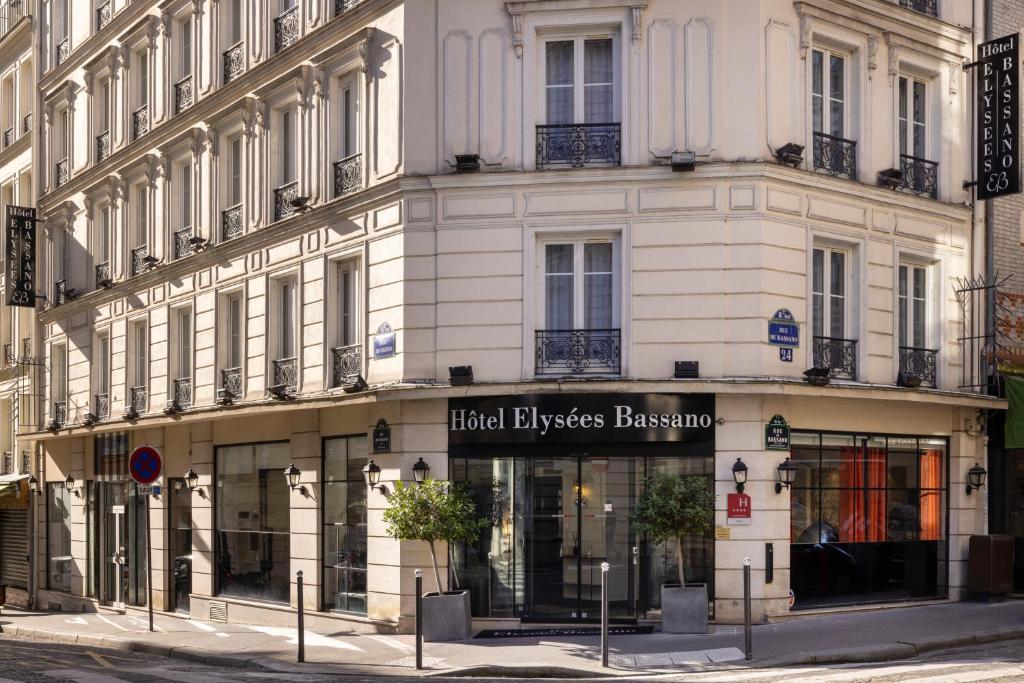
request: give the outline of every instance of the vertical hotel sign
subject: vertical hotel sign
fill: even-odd
[[[36,213],[35,208],[7,205],[5,217],[5,263],[6,268],[5,289],[5,300],[8,306],[35,307],[35,251],[36,237],[35,233]]]
[[[978,121],[977,130],[977,199],[988,199],[1020,192],[1019,121],[1019,35],[1013,34],[978,45],[978,62],[973,65],[977,70]]]

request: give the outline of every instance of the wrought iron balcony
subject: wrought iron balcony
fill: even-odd
[[[177,407],[183,409],[192,406],[192,382],[191,378],[178,378],[173,381],[173,392],[174,390],[173,401]]]
[[[0,39],[12,29],[25,14],[22,4],[28,4],[28,0],[4,0],[0,5]]]
[[[109,393],[99,393],[94,396],[94,413],[98,419],[102,420],[109,417]]]
[[[112,15],[111,12],[111,4],[110,0],[108,0],[96,8],[96,30],[99,31],[106,27],[110,23]]]
[[[936,378],[937,350],[911,347],[899,347],[899,372],[905,376],[912,376],[920,378],[923,385],[936,387]]]
[[[99,134],[96,138],[96,159],[97,163],[101,162],[110,156],[110,137],[109,130]]]
[[[272,384],[276,386],[285,386],[289,392],[294,392],[297,388],[297,358],[293,358],[277,359],[272,361],[273,371]]]
[[[299,39],[299,24],[298,5],[296,5],[287,10],[274,19],[274,29],[275,51],[280,51],[291,45]]]
[[[67,401],[55,401],[53,405],[53,422],[56,427],[61,428],[66,424],[67,418]]]
[[[296,209],[292,202],[298,195],[298,180],[274,189],[274,217],[275,221],[285,219],[296,213]]]
[[[2,141],[4,148],[8,147],[14,143],[15,139],[15,130],[13,126],[3,131]]]
[[[27,337],[22,339],[22,362],[26,363],[30,363],[33,359],[32,350],[32,339]]]
[[[335,16],[339,16],[353,9],[360,4],[361,0],[335,0]]]
[[[193,235],[193,228],[190,226],[174,232],[174,255],[175,259],[183,258],[193,253],[193,247],[190,241]]]
[[[561,330],[537,330],[535,334],[535,375],[586,375],[591,374],[616,375],[621,372],[621,331],[617,329],[565,329]]]
[[[104,286],[104,283],[112,283],[111,274],[110,261],[106,261],[95,265],[95,280],[97,288]]]
[[[142,414],[146,412],[147,408],[147,387],[145,386],[130,387],[130,407],[134,409],[138,414]]]
[[[221,370],[221,388],[223,393],[234,399],[242,397],[242,383],[241,368],[230,368]]]
[[[621,138],[621,123],[604,123],[595,124],[537,125],[536,130],[536,164],[538,169],[571,167],[578,168],[595,165],[602,166],[615,166],[620,164]]]
[[[241,236],[243,231],[242,214],[242,205],[237,205],[222,211],[222,229],[221,236],[223,241],[230,240]]]
[[[919,195],[928,196],[935,199],[937,195],[937,173],[938,163],[909,155],[900,154],[900,168],[902,172],[902,179],[899,187]]]
[[[333,386],[338,386],[351,381],[362,372],[362,348],[360,344],[332,348],[333,370]]]
[[[179,81],[175,85],[175,113],[179,113],[190,107],[193,103],[193,77],[189,75]]]
[[[33,128],[33,113],[29,113],[24,116],[23,121],[23,135],[31,132]]]
[[[136,109],[132,114],[132,121],[133,139],[137,139],[149,132],[149,118],[148,105],[144,105]]]
[[[55,168],[55,186],[58,188],[67,183],[69,179],[69,159],[66,157],[58,161]]]
[[[814,336],[812,351],[814,368],[829,368],[829,376],[833,378],[843,378],[856,381],[857,377],[857,354],[856,350],[857,340]]]
[[[58,43],[56,50],[56,65],[59,65],[66,61],[70,53],[70,44],[69,37],[66,37]]]
[[[17,361],[14,350],[14,342],[9,342],[4,344],[3,350],[4,356],[4,365],[9,366],[15,365]]]
[[[362,188],[362,175],[361,154],[357,153],[333,163],[334,175],[334,189],[335,197],[345,196]]]
[[[855,180],[857,176],[856,161],[856,141],[848,140],[815,131],[813,135],[813,159],[814,169],[823,171],[829,175]]]
[[[147,271],[149,266],[148,253],[148,245],[142,245],[131,250],[131,274],[135,276]]]
[[[67,279],[61,279],[55,283],[54,296],[54,305],[57,306],[65,304],[69,300],[68,293]]]
[[[223,52],[223,82],[226,84],[238,77],[244,72],[244,43],[240,42]]]
[[[938,5],[937,0],[899,0],[899,4],[903,7],[922,13],[937,17],[938,16],[937,5]]]

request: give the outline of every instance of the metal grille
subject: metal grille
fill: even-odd
[[[227,603],[220,601],[215,601],[211,600],[208,604],[208,621],[227,622]]]
[[[937,194],[937,173],[938,163],[908,155],[900,154],[900,168],[902,172],[902,179],[899,187],[917,194],[935,198]]]
[[[121,431],[98,435],[94,437],[94,470],[97,481],[122,481],[129,478],[129,467],[128,432]]]
[[[138,275],[146,271],[147,269],[148,245],[142,245],[131,250],[131,271],[133,276]]]
[[[362,186],[362,177],[361,154],[356,153],[334,163],[334,191],[337,198],[351,193],[360,190]]]
[[[177,406],[181,408],[186,408],[192,405],[192,383],[191,378],[180,378],[174,380],[174,401]]]
[[[353,380],[362,372],[362,348],[360,344],[356,344],[332,349],[333,369],[333,386],[338,386]]]
[[[903,7],[911,9],[915,11],[937,17],[938,15],[937,4],[937,0],[899,0],[899,4]]]
[[[339,16],[355,8],[363,0],[335,0],[335,15]]]
[[[843,378],[856,381],[857,373],[856,340],[814,336],[813,341],[813,365],[817,368],[828,368],[830,378]]]
[[[240,42],[223,52],[223,79],[226,84],[241,75],[244,70],[244,43]]]
[[[109,396],[106,392],[100,394],[96,394],[94,398],[95,402],[94,408],[96,417],[101,420],[109,417]]]
[[[297,358],[288,358],[284,359],[278,359],[273,361],[273,385],[278,386],[284,386],[290,391],[295,391],[297,387]]]
[[[17,361],[14,350],[14,346],[13,342],[9,342],[4,344],[3,350],[4,354],[4,364],[8,366],[14,365]]]
[[[68,288],[66,278],[55,282],[54,301],[54,305],[57,306],[67,303],[68,299]]]
[[[69,166],[68,159],[64,158],[56,163],[55,176],[55,184],[58,188],[68,182],[69,178]]]
[[[901,374],[915,376],[921,378],[923,384],[932,387],[936,387],[936,372],[937,350],[909,347],[899,347],[899,370]]]
[[[148,105],[144,105],[132,112],[133,135],[133,139],[137,139],[146,134],[149,130],[149,126]]]
[[[961,376],[959,382],[959,389],[978,392],[998,393],[999,360],[1008,353],[1005,334],[995,334],[1000,326],[1000,319],[1007,316],[1006,302],[999,295],[999,289],[1008,279],[999,282],[994,274],[992,277],[958,278],[954,287],[954,293],[958,302],[960,317],[960,328],[958,340],[961,351]],[[988,305],[995,309],[989,312]]]
[[[193,104],[193,80],[191,74],[175,84],[175,113],[179,113],[189,107]]]
[[[22,362],[29,363],[33,361],[32,350],[32,342],[31,338],[23,338],[22,347]]]
[[[145,413],[147,408],[147,390],[146,386],[139,386],[130,388],[130,405],[134,410],[140,414]]]
[[[32,113],[29,113],[24,116],[23,123],[23,133],[28,133],[32,131],[33,125],[33,117]]]
[[[106,27],[111,22],[111,3],[109,0],[99,6],[96,10],[96,25],[97,31],[99,31]]]
[[[98,287],[102,286],[102,283],[111,281],[110,268],[110,262],[106,261],[95,266],[95,272],[96,286]]]
[[[13,28],[24,15],[22,6],[23,0],[4,0],[0,6],[0,39]]]
[[[274,19],[275,43],[275,51],[280,51],[291,45],[298,40],[299,34],[298,9],[298,4],[284,12]]]
[[[237,205],[222,211],[222,239],[226,241],[239,237],[243,233],[242,216],[242,205]]]
[[[189,255],[194,251],[190,240],[193,235],[193,231],[191,227],[187,227],[174,232],[174,250],[175,258],[182,258]]]
[[[242,395],[241,378],[241,368],[231,368],[221,370],[222,380],[222,390],[233,398],[237,398]]]
[[[568,329],[564,330],[537,330],[535,334],[535,373],[539,375],[562,374],[582,375],[587,374],[619,374],[621,370],[621,334],[619,329]]]
[[[15,140],[15,130],[13,126],[3,131],[3,147],[5,148],[11,145]]]
[[[110,151],[110,136],[109,131],[105,131],[96,137],[96,159],[98,163],[109,157]]]
[[[617,123],[596,124],[540,125],[536,127],[537,140],[536,145],[537,169],[565,167],[579,168],[591,165],[620,165],[621,125]]]
[[[57,46],[56,53],[56,64],[59,65],[66,61],[70,53],[70,45],[69,38],[65,37]]]
[[[274,212],[275,220],[281,220],[294,214],[297,211],[291,202],[298,196],[298,181],[294,181],[274,190]]]
[[[813,157],[814,169],[822,171],[830,175],[855,180],[857,176],[856,161],[856,141],[847,140],[816,131],[813,135]]]
[[[53,418],[54,424],[58,427],[62,427],[66,424],[67,414],[67,405],[66,401],[59,401],[53,403]]]

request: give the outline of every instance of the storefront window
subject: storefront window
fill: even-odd
[[[325,439],[323,449],[323,476],[322,481],[324,564],[324,605],[325,609],[366,614],[367,520],[367,487],[361,470],[367,464],[368,439],[364,436]]]
[[[71,523],[70,518],[71,494],[62,482],[47,484],[47,589],[59,591],[70,591],[73,563],[71,552]]]
[[[289,560],[290,507],[288,486],[282,471],[289,465],[290,450],[287,442],[219,447],[216,452],[216,522],[217,532],[216,555],[217,587],[218,595],[288,602],[290,581]]]

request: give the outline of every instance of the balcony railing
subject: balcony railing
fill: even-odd
[[[827,368],[831,378],[843,378],[856,381],[857,377],[857,341],[846,339],[815,336],[813,340],[813,365],[817,368]]]
[[[55,166],[55,186],[58,188],[67,183],[69,179],[69,162],[67,157],[58,161]]]
[[[191,378],[178,378],[173,381],[173,401],[177,407],[183,409],[192,406],[192,382]]]
[[[621,371],[621,331],[617,329],[563,329],[561,330],[537,330],[535,334],[535,374],[540,375],[571,375],[606,374],[618,375]]]
[[[109,393],[99,393],[94,396],[94,413],[100,421],[109,417]]]
[[[112,15],[111,12],[111,4],[110,0],[108,0],[96,8],[96,30],[99,31],[106,27],[110,23]]]
[[[900,188],[917,194],[937,198],[937,173],[938,163],[909,155],[900,154],[900,167],[902,174]]]
[[[298,180],[274,189],[274,217],[275,221],[287,218],[296,213],[296,209],[292,202],[298,195]]]
[[[148,270],[149,263],[148,256],[148,245],[141,245],[131,250],[131,273],[133,276],[138,275]]]
[[[190,226],[174,232],[174,255],[175,259],[180,259],[193,253],[193,247],[190,241],[193,235],[193,228]]]
[[[111,274],[110,261],[106,261],[95,265],[95,286],[98,288],[103,287],[105,283],[112,283]]]
[[[362,371],[362,348],[360,344],[332,348],[333,372],[333,386],[338,386],[353,381]]]
[[[15,130],[13,126],[3,131],[2,142],[4,148],[6,148],[13,144],[15,140]]]
[[[345,196],[362,188],[362,175],[361,154],[357,153],[333,163],[334,175],[334,189],[335,197]]]
[[[911,9],[915,11],[937,17],[938,15],[937,0],[899,0],[899,4],[903,7]]]
[[[353,9],[363,1],[361,0],[335,0],[335,16],[339,16]]]
[[[223,52],[223,82],[226,84],[238,77],[244,72],[244,43],[240,42]]]
[[[621,137],[621,124],[616,123],[590,124],[538,125],[536,129],[536,164],[538,169],[571,167],[576,168],[594,165],[607,166],[620,165]]]
[[[23,5],[28,4],[28,0],[3,0],[0,4],[0,39],[12,29],[25,14]]]
[[[132,123],[133,139],[138,139],[149,132],[149,118],[148,105],[144,105],[136,109],[132,114]]]
[[[16,364],[17,360],[15,354],[13,341],[4,344],[3,350],[4,358],[4,366],[10,366]]]
[[[272,384],[276,386],[284,386],[288,391],[293,392],[297,389],[297,358],[285,358],[272,361],[273,371]]]
[[[109,130],[99,134],[96,138],[96,159],[97,163],[101,162],[110,156],[110,135]]]
[[[221,236],[224,241],[234,239],[242,235],[243,230],[242,215],[242,204],[222,210],[222,229]]]
[[[32,353],[32,342],[31,338],[23,338],[22,343],[22,362],[27,363],[32,362],[33,358]]]
[[[856,161],[856,141],[847,140],[816,131],[813,135],[813,159],[814,169],[822,171],[830,175],[855,180],[857,176]]]
[[[147,387],[145,386],[130,387],[130,407],[134,409],[138,414],[144,414],[147,410]]]
[[[274,31],[275,51],[280,51],[291,45],[298,40],[299,34],[299,25],[298,4],[284,12],[274,19]]]
[[[53,405],[53,422],[55,426],[59,428],[65,426],[67,419],[67,401],[55,401]]]
[[[936,387],[936,376],[937,350],[911,347],[899,347],[899,372],[905,376],[914,376],[920,378],[923,385]]]
[[[193,103],[193,77],[189,75],[179,81],[175,85],[175,113],[179,113],[190,107]]]
[[[233,399],[242,397],[241,368],[234,368],[224,369],[221,371],[222,387],[222,392],[226,395]]]
[[[58,43],[56,50],[56,65],[59,65],[66,61],[70,53],[70,44],[69,37],[66,37]]]
[[[32,113],[29,113],[24,116],[23,121],[23,135],[31,132],[33,128],[33,117]]]
[[[54,294],[54,305],[57,306],[65,304],[69,300],[68,293],[67,279],[61,279],[55,283]]]

